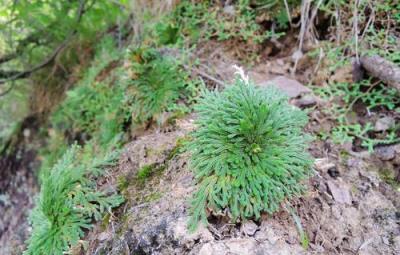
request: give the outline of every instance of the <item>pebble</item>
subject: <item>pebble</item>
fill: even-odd
[[[322,172],[327,172],[329,169],[336,168],[336,165],[334,163],[330,162],[328,158],[318,158],[320,159],[316,159],[314,163],[314,167],[319,171]]]
[[[311,89],[305,86],[296,80],[288,78],[284,76],[279,76],[277,77],[264,83],[263,83],[259,85],[264,87],[269,86],[274,86],[282,91],[288,96],[291,98],[295,98],[301,95],[301,94],[312,93]]]
[[[395,119],[391,117],[387,116],[382,118],[381,118],[376,121],[374,130],[377,132],[386,131],[395,125]]]
[[[298,107],[309,107],[315,105],[317,102],[316,97],[311,94],[307,93],[309,94],[306,94],[302,95],[300,99],[296,99],[294,102],[294,106],[295,105]]]
[[[258,230],[258,226],[252,221],[250,220],[245,222],[244,222],[242,226],[242,230],[245,234],[249,236],[253,236],[256,232]]]
[[[330,192],[335,201],[336,201],[339,203],[351,205],[352,203],[351,195],[349,189],[343,184],[339,182],[336,183],[332,181],[328,181],[327,184]]]
[[[375,153],[378,158],[384,161],[388,161],[394,159],[396,155],[396,152],[394,146],[382,146],[384,147],[379,147],[375,149]]]
[[[227,5],[229,6],[225,6],[223,9],[223,11],[224,13],[232,16],[235,15],[235,9],[233,5]]]

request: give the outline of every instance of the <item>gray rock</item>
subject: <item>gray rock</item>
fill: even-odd
[[[204,255],[217,254],[216,252],[217,250],[215,246],[216,245],[213,245],[209,243],[205,243],[200,250],[198,255]],[[224,254],[220,252],[224,252],[224,247],[221,247],[221,251],[219,252],[217,253],[220,254]]]
[[[187,222],[188,222],[188,218],[184,217],[177,219],[176,225],[172,225],[172,235],[174,238],[174,240],[179,240],[179,243],[187,248],[192,248],[195,244],[195,242],[199,240],[203,242],[210,241],[214,240],[214,239],[210,231],[202,225],[201,224],[197,227],[196,231],[192,233],[188,231]]]
[[[394,237],[393,240],[394,248],[396,252],[398,252],[399,255],[400,253],[400,235],[398,235]]]
[[[235,239],[231,239],[220,241],[215,241],[204,244],[200,250],[197,254],[202,255],[226,255],[230,254],[239,255],[253,255],[274,255],[278,254],[283,255],[290,255],[305,254],[301,246],[297,245],[291,245],[287,244],[284,240],[278,240],[272,244],[268,242],[260,242],[255,240],[251,238],[239,238]]]
[[[280,237],[276,235],[276,234],[273,229],[269,228],[270,229],[266,229],[266,232],[268,236],[268,240],[271,245],[274,245],[279,241]]]
[[[257,240],[259,242],[263,242],[267,240],[268,240],[269,236],[269,234],[265,231],[260,231],[256,232],[256,233],[254,237],[256,241]]]
[[[316,97],[313,95],[309,93],[302,95],[300,99],[296,99],[293,103],[298,107],[309,107],[315,105],[317,102]]]
[[[318,158],[320,159],[316,159],[314,163],[314,166],[318,171],[323,172],[327,172],[328,170],[336,167],[334,163],[330,162],[328,158]]]
[[[110,238],[111,236],[112,235],[108,232],[103,232],[99,234],[97,238],[99,241],[104,241]]]
[[[385,131],[391,128],[395,125],[395,119],[392,117],[387,116],[379,119],[378,119],[376,123],[375,122],[375,126],[374,130],[377,132]]]
[[[267,86],[274,86],[281,90],[291,98],[295,98],[301,95],[302,94],[309,93],[313,92],[308,88],[296,80],[291,79],[284,76],[279,76],[265,83],[261,83],[260,86],[266,87]]]
[[[350,192],[348,188],[344,183],[338,182],[328,181],[327,184],[328,187],[330,192],[334,199],[336,201],[339,203],[351,205],[352,201]]]
[[[382,146],[384,147],[379,147],[375,149],[375,153],[378,158],[384,161],[386,161],[394,159],[396,155],[396,151],[394,147],[395,146]]]
[[[258,227],[253,221],[249,220],[251,221],[247,221],[243,223],[242,228],[242,232],[249,236],[253,236],[256,232],[258,229]]]
[[[224,13],[232,16],[235,15],[235,9],[233,5],[227,5],[229,6],[225,6],[223,9],[223,11]]]
[[[253,239],[233,239],[231,240],[224,241],[205,243],[202,247],[199,252],[199,255],[217,255],[238,254],[255,254],[254,252],[257,247],[257,242]]]
[[[246,239],[243,238],[239,239],[232,239],[225,242],[224,243],[230,253],[227,254],[255,254],[254,250],[255,251],[258,245],[257,241],[253,239]]]

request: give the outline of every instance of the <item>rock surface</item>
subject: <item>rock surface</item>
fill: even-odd
[[[398,151],[400,147],[398,146],[383,146],[375,149],[375,153],[378,158],[384,161],[386,161],[394,159],[395,157],[400,155],[398,152]]]
[[[308,94],[303,94],[299,99],[295,99],[293,103],[296,106],[301,107],[299,108],[305,107],[309,107],[317,104],[317,100],[315,96],[310,93],[306,93]]]
[[[249,236],[253,236],[256,232],[258,228],[258,227],[254,222],[250,220],[251,221],[247,221],[242,224],[242,229],[243,233],[244,233]]]
[[[226,255],[239,254],[258,255],[293,254],[297,255],[308,254],[361,254],[366,255],[385,254],[398,254],[400,229],[400,211],[379,188],[381,183],[375,174],[367,170],[369,165],[357,158],[349,158],[344,164],[333,157],[322,157],[318,154],[321,159],[316,162],[317,173],[309,180],[309,190],[303,198],[291,200],[291,204],[299,218],[309,244],[300,238],[296,224],[291,214],[283,210],[273,215],[263,214],[259,220],[233,224],[223,217],[212,217],[208,226],[200,226],[194,234],[187,231],[188,211],[188,201],[194,189],[193,176],[188,166],[188,154],[175,154],[177,143],[194,127],[190,119],[181,122],[175,131],[148,134],[127,145],[119,166],[113,174],[116,180],[123,176],[131,181],[123,193],[128,201],[106,223],[98,224],[94,230],[90,232],[85,241],[89,243],[89,247],[85,254],[100,254],[118,255],[123,254],[186,255]],[[134,177],[140,167],[151,165],[163,170],[154,174],[142,184],[135,183]],[[330,169],[340,170],[340,175],[331,176]]]
[[[295,80],[288,78],[284,76],[277,76],[277,77],[269,81],[260,84],[260,86],[274,86],[281,90],[291,98],[295,98],[301,95],[302,94],[311,93],[312,91],[299,82]]]
[[[351,205],[351,195],[349,189],[343,183],[339,182],[335,183],[334,181],[328,181],[327,184],[330,191],[335,201],[336,201],[339,203]]]
[[[382,118],[381,118],[376,121],[374,130],[378,132],[385,131],[386,131],[391,128],[395,125],[395,119],[392,117],[387,116]]]

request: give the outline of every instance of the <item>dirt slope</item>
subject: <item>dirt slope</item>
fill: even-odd
[[[308,183],[309,189],[305,196],[290,202],[296,210],[309,240],[308,248],[303,247],[293,218],[285,209],[273,216],[263,215],[259,221],[231,224],[223,217],[213,217],[207,227],[201,227],[194,235],[186,231],[188,200],[193,189],[193,176],[188,165],[188,154],[176,154],[176,149],[182,139],[193,127],[193,116],[179,122],[174,130],[152,132],[127,145],[118,167],[112,171],[107,185],[120,185],[125,182],[123,192],[127,199],[127,203],[88,235],[89,249],[86,254],[217,254],[360,254],[400,254],[400,215],[398,194],[380,180],[376,171],[377,164],[371,157],[363,158],[349,155],[341,156],[339,148],[331,144],[316,142],[312,145],[311,152],[317,158],[314,177]],[[135,177],[138,171],[149,165],[152,166],[152,173],[148,179],[140,183]],[[311,121],[308,130],[315,129],[316,122]]]

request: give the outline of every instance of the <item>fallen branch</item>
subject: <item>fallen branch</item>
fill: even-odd
[[[361,57],[360,61],[363,68],[372,76],[378,78],[385,83],[390,86],[400,91],[400,68],[393,63],[377,55],[372,56],[365,56]]]
[[[190,69],[199,75],[202,76],[207,79],[212,81],[218,85],[222,87],[226,87],[225,86],[224,82],[223,82],[212,76],[196,68],[194,68]]]
[[[225,83],[222,81],[204,71],[189,65],[185,64],[183,64],[184,69],[190,73],[191,72],[195,73],[200,76],[209,80],[213,82],[217,85],[223,87],[225,87]],[[179,50],[168,48],[163,48],[159,49],[159,51],[162,55],[172,57],[178,59],[182,58],[182,54]],[[189,53],[187,57],[193,57],[193,55]],[[206,68],[207,68],[207,66],[200,64],[202,66]]]

